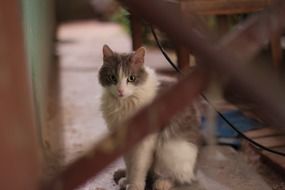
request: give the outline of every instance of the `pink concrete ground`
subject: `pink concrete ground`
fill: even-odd
[[[130,41],[128,36],[118,25],[112,24],[107,24],[96,22],[86,22],[82,23],[75,23],[62,25],[59,29],[58,35],[60,42],[58,48],[58,52],[60,56],[61,82],[62,91],[61,92],[63,112],[63,130],[65,163],[68,163],[86,151],[99,140],[102,135],[106,134],[107,130],[99,109],[101,89],[97,79],[97,73],[99,68],[102,63],[102,58],[101,49],[104,44],[108,44],[116,50],[125,51],[130,51]],[[92,190],[98,188],[102,188],[113,189],[112,178],[112,172],[108,170],[96,180],[89,183],[81,188],[83,190]],[[113,170],[122,166],[122,161],[119,161],[110,168]]]

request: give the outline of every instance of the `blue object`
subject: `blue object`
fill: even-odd
[[[237,132],[236,132],[225,122],[223,118],[221,118],[218,114],[216,122],[216,135],[219,143],[224,144],[226,144],[234,146],[238,148],[240,145],[240,139]],[[237,110],[231,110],[222,113],[226,119],[242,132],[245,132],[253,129],[260,128],[260,125],[255,121],[244,116],[241,111]],[[206,122],[206,120],[203,116],[202,121],[202,128],[205,128]]]

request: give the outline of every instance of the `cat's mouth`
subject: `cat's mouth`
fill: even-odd
[[[127,97],[127,95],[123,93],[117,93],[117,97],[120,99],[125,99],[123,98]]]
[[[121,99],[128,97],[129,96],[125,93],[121,92],[117,92],[117,97]]]
[[[123,100],[123,99],[127,99],[129,96],[130,95],[124,94],[117,94],[117,98]]]

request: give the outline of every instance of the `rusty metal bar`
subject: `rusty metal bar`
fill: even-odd
[[[144,137],[150,133],[154,132],[161,128],[170,121],[171,117],[175,115],[178,111],[182,110],[192,102],[206,86],[207,80],[207,76],[205,69],[200,68],[191,74],[187,76],[165,93],[159,97],[149,106],[145,108],[133,117],[125,124],[121,126],[111,134],[106,137],[87,155],[81,158],[72,164],[49,186],[44,189],[50,190],[59,187],[65,190],[74,189],[96,174],[108,164],[131,148]]]
[[[0,81],[0,137],[1,141],[0,146],[1,154],[0,171],[0,189],[27,190],[35,190],[39,188],[40,170],[40,162],[38,141],[36,135],[34,112],[32,108],[32,96],[30,82],[28,75],[28,66],[26,60],[24,44],[23,31],[21,20],[20,2],[17,0],[13,0],[9,1],[1,0],[0,13]]]

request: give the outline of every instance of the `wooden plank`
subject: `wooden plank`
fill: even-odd
[[[189,67],[190,61],[190,57],[188,49],[182,46],[178,46],[177,49],[177,55],[178,67],[182,70],[187,69]]]
[[[218,28],[218,32],[220,37],[224,36],[228,31],[229,31],[230,27],[229,17],[224,15],[219,15],[218,17],[217,15]]]
[[[202,15],[219,15],[236,14],[253,12],[260,11],[272,4],[272,0],[181,0],[181,7],[183,11],[185,11],[189,12],[189,11]]]
[[[143,37],[143,27],[142,20],[134,14],[132,12],[130,15],[130,24],[132,40],[132,46],[133,50],[136,50],[142,46],[143,44],[142,35]]]
[[[273,62],[274,65],[277,70],[280,69],[281,64],[282,60],[282,55],[281,38],[281,34],[280,32],[276,32],[271,35],[271,47]]]
[[[275,136],[273,137],[267,137],[255,139],[256,142],[265,146],[269,148],[280,147],[285,146],[285,136]]]
[[[5,0],[0,0],[0,59],[0,113],[1,117],[0,122],[0,137],[1,141],[0,146],[1,153],[0,170],[0,190],[35,190],[39,188],[40,170],[40,164],[38,140],[36,134],[34,113],[32,107],[32,97],[28,67],[26,60],[22,22],[22,17],[20,7],[20,1],[16,0],[7,1]]]
[[[246,132],[245,135],[248,137],[253,138],[257,138],[276,135],[285,135],[285,133],[282,131],[278,130],[274,128],[267,128],[269,127],[266,128],[258,129]]]

